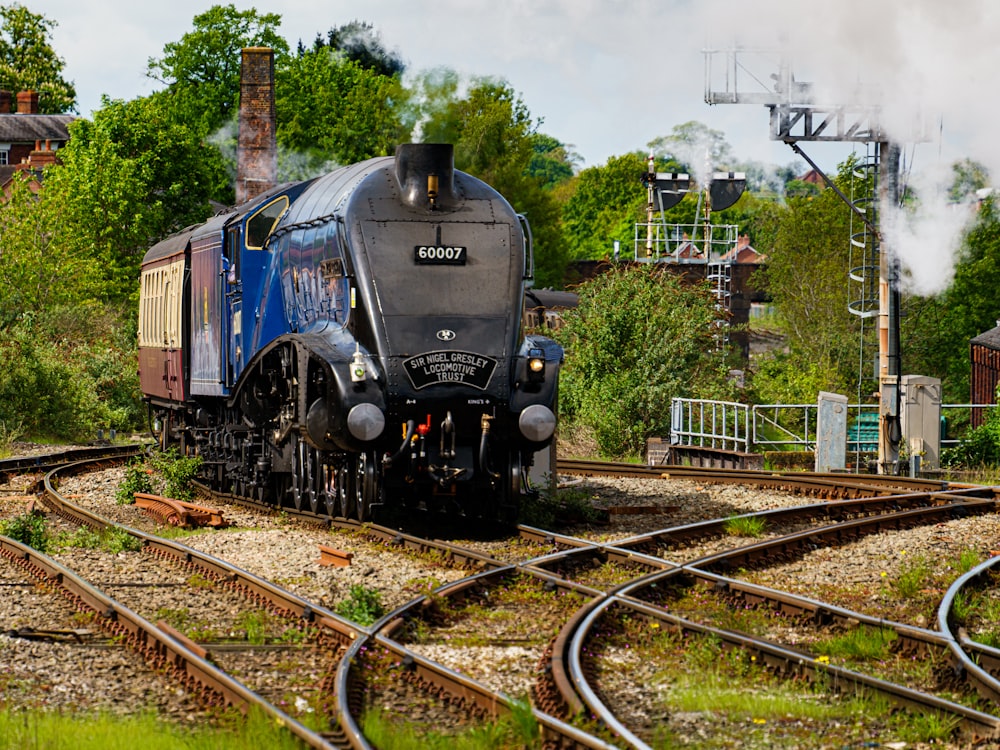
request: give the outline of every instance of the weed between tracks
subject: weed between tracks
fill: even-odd
[[[796,573],[809,563],[809,557],[783,566],[781,589],[874,617],[926,627],[935,620],[940,599],[953,581],[983,559],[976,549],[962,549],[950,556],[934,560],[924,555],[909,555],[906,550],[888,554],[879,560],[873,560],[860,572],[852,572],[853,580],[808,581],[800,584]],[[770,585],[775,570],[750,571],[742,570],[736,575],[747,582]],[[830,551],[822,550],[810,554],[828,555]]]
[[[601,621],[596,649],[588,655],[588,663],[609,702],[631,727],[642,727],[638,734],[655,747],[715,748],[826,747],[868,746],[886,742],[941,742],[951,739],[958,721],[949,716],[921,716],[893,710],[886,698],[864,691],[845,693],[835,691],[820,671],[818,680],[780,678],[768,670],[749,651],[725,646],[716,638],[672,630],[656,622],[618,610]],[[648,686],[635,696],[634,684]],[[823,665],[828,657],[819,657],[816,665]]]
[[[990,571],[981,587],[973,588],[965,587],[954,600],[951,613],[954,620],[953,627],[964,627],[974,641],[995,648],[1000,648],[1000,575]]]
[[[803,622],[764,606],[750,605],[738,598],[721,596],[702,586],[675,587],[659,592],[660,601],[673,614],[695,622],[768,639],[815,656],[823,662],[909,686],[976,709],[989,711],[989,707],[972,691],[956,691],[952,684],[950,667],[944,655],[937,652],[916,654],[904,651],[896,641],[896,634],[889,628],[876,628],[861,626],[849,630],[818,627],[811,622]]]
[[[407,623],[407,629],[401,637],[403,642],[422,643],[441,643],[456,647],[466,647],[515,642],[527,646],[541,646],[547,644],[558,632],[563,623],[580,605],[581,601],[576,595],[546,590],[543,584],[532,576],[515,574],[502,585],[467,593],[460,600],[449,597],[435,597],[427,620],[412,620]]]
[[[463,706],[424,690],[414,683],[411,668],[390,652],[379,647],[363,649],[358,665],[365,678],[364,708],[360,723],[365,737],[375,746],[385,750],[449,750],[462,747],[468,750],[495,748],[518,748],[529,750],[541,747],[540,732],[527,699],[516,700],[512,712],[495,717],[472,705]]]

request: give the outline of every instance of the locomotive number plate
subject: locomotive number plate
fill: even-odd
[[[417,264],[434,265],[466,265],[467,248],[463,246],[420,245],[415,247],[414,259]]]

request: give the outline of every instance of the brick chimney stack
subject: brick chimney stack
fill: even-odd
[[[38,93],[34,91],[22,91],[17,93],[17,114],[38,114]]]
[[[237,173],[235,192],[237,204],[241,204],[274,187],[277,180],[276,120],[274,85],[274,52],[271,48],[251,47],[242,49],[239,117],[238,124]]]
[[[12,112],[13,96],[11,92],[6,90],[0,90],[0,114],[9,114]]]

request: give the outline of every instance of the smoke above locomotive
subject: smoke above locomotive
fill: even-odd
[[[551,445],[556,425],[555,405],[562,349],[554,340],[522,332],[522,307],[533,266],[529,227],[502,196],[483,181],[454,169],[451,144],[406,144],[394,156],[367,160],[309,181],[276,187],[239,207],[162,241],[147,252],[142,265],[139,323],[140,383],[162,446],[177,445],[185,454],[202,456],[203,478],[217,489],[280,506],[366,520],[383,506],[417,507],[507,522],[515,520],[535,454]]]

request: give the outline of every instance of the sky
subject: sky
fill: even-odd
[[[725,89],[723,54],[706,55],[705,50],[743,49],[736,87],[742,93],[765,92],[782,59],[789,61],[796,79],[813,83],[823,103],[852,103],[861,88],[882,107],[883,124],[901,144],[912,182],[929,195],[947,182],[953,160],[973,157],[1000,174],[1000,147],[994,134],[1000,100],[991,84],[1000,67],[1000,3],[993,0],[839,0],[823,3],[782,0],[440,0],[427,4],[406,0],[258,0],[232,0],[237,9],[279,14],[283,20],[279,31],[292,46],[355,19],[372,23],[387,48],[398,53],[412,73],[445,66],[465,75],[503,77],[520,96],[533,117],[542,120],[540,130],[574,148],[584,167],[604,164],[609,157],[647,148],[648,142],[671,133],[675,125],[695,120],[723,133],[737,159],[808,168],[787,145],[769,139],[768,109],[760,104],[706,104],[706,87]],[[80,115],[88,117],[103,95],[127,100],[156,91],[160,84],[144,76],[149,57],[162,57],[163,47],[193,28],[193,18],[215,4],[206,0],[20,0],[28,9],[56,22],[52,45],[65,62],[64,77],[76,85]],[[957,229],[942,208],[931,218],[890,222],[898,244],[949,243]],[[864,145],[803,143],[802,148],[823,170],[831,173],[854,149],[864,153]],[[930,284],[942,277],[937,266],[914,262],[914,277],[925,276]],[[706,61],[712,61],[712,78],[706,76]]]

